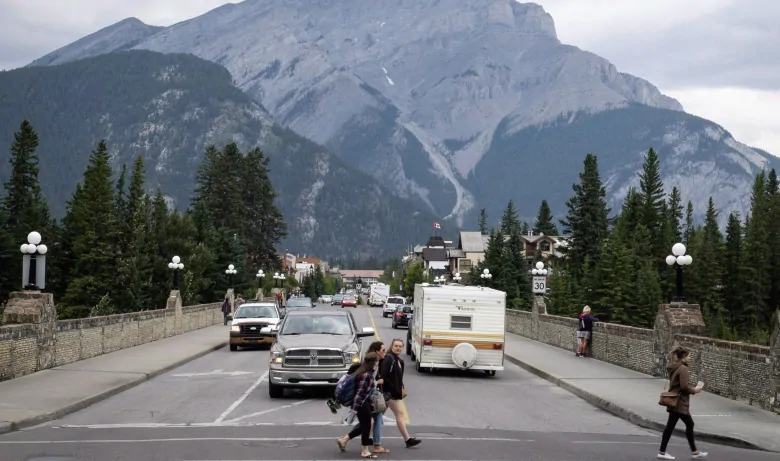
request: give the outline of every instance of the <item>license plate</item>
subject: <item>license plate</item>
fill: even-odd
[[[423,350],[428,351],[432,350],[432,346],[425,346],[424,345]]]
[[[411,314],[407,314],[404,316],[408,319],[411,318]]]

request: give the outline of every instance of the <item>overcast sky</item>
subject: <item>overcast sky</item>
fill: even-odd
[[[553,16],[560,41],[595,53],[611,61],[619,70],[645,78],[659,87],[661,91],[679,100],[688,112],[717,122],[733,133],[738,140],[780,156],[780,22],[780,0],[536,0]],[[20,67],[45,54],[124,18],[134,16],[151,25],[167,25],[199,15],[227,2],[218,0],[137,0],[133,1],[89,0],[0,0],[0,70]]]

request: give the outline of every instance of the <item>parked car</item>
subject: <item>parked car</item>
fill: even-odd
[[[342,300],[341,302],[341,306],[342,308],[347,307],[351,307],[356,308],[357,306],[357,299],[352,295],[345,295]]]
[[[408,327],[413,314],[412,315],[413,309],[411,305],[402,305],[397,307],[396,311],[393,315],[391,325],[393,329],[397,329],[400,326]]]
[[[332,306],[337,305],[341,305],[341,302],[343,298],[343,295],[341,294],[335,294],[332,299],[331,304]]]
[[[321,295],[318,300],[319,303],[328,304],[329,304],[332,302],[333,298],[333,296],[331,295]]]
[[[283,316],[282,315],[274,302],[258,302],[256,303],[246,303],[241,305],[236,311],[233,316],[229,339],[229,349],[232,351],[237,351],[238,347],[264,345],[270,345],[274,342],[275,336],[273,333],[277,327]]]
[[[405,304],[405,300],[403,297],[396,295],[387,298],[387,300],[384,305],[383,310],[383,317],[388,317],[389,315],[393,315],[396,311],[397,307]]]
[[[275,333],[276,341],[271,348],[268,384],[270,398],[283,398],[285,388],[335,387],[341,377],[346,374],[350,366],[362,361],[363,338],[376,335],[374,329],[370,327],[359,329],[351,312],[347,311],[300,310],[290,312]]]

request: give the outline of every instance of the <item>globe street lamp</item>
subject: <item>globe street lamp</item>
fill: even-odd
[[[46,245],[41,243],[42,238],[40,233],[34,231],[29,233],[27,237],[28,243],[21,245],[20,250],[23,255],[23,276],[22,284],[25,290],[39,290],[45,288],[45,255],[48,249]],[[40,277],[38,277],[38,270],[40,270]]]
[[[672,302],[685,302],[683,283],[683,266],[691,265],[693,260],[691,256],[685,254],[686,248],[684,244],[680,243],[675,243],[672,248],[672,254],[666,257],[666,263],[670,266],[675,266],[676,270],[676,297],[673,298]]]
[[[225,272],[228,276],[230,288],[232,288],[233,282],[232,284],[233,276],[238,273],[233,264],[229,264],[228,268]]]
[[[434,279],[433,282],[435,284],[439,284],[443,281],[441,277],[437,275]]]
[[[172,260],[168,264],[169,269],[173,270],[173,290],[179,290],[178,277],[178,271],[184,268],[183,262],[182,264],[179,256],[173,256]]]
[[[281,274],[277,272],[273,275],[274,283],[275,287],[277,287],[278,288],[281,284],[285,277]]]
[[[453,276],[453,282],[458,283],[460,283],[462,279],[462,278],[459,272],[456,272]]]
[[[492,275],[486,267],[480,275],[480,279],[481,278],[486,281],[492,279]]]

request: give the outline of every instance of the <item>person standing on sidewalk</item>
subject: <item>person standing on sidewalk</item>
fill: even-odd
[[[586,305],[579,317],[577,336],[578,340],[578,348],[576,356],[579,357],[587,357],[588,344],[592,336],[593,322],[599,322],[599,319],[590,314],[591,308]]]
[[[228,317],[228,316],[231,312],[231,307],[227,295],[224,300],[221,308],[223,315],[224,325],[227,325]]]
[[[694,422],[690,414],[690,395],[700,393],[703,387],[691,387],[689,367],[690,359],[690,351],[677,345],[669,355],[669,364],[667,368],[670,378],[669,393],[675,393],[679,395],[675,406],[667,408],[669,415],[667,424],[663,432],[661,444],[657,459],[675,460],[675,457],[666,452],[667,446],[678,421],[682,419],[686,428],[686,437],[691,450],[693,459],[703,459],[709,454],[697,450],[694,438]]]

